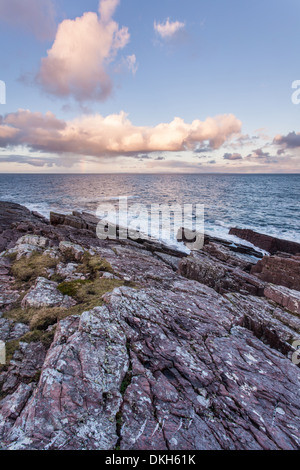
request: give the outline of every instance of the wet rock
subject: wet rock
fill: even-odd
[[[245,271],[250,272],[251,267],[257,263],[257,259],[251,255],[242,253],[234,252],[230,248],[219,243],[209,242],[203,248],[203,252],[208,254],[214,258],[233,267],[238,267]]]
[[[248,229],[244,229],[232,228],[229,233],[247,241],[260,248],[272,254],[279,252],[283,252],[295,255],[300,253],[300,244],[295,242],[280,239],[267,235],[258,233]]]
[[[203,234],[184,228],[180,228],[177,234],[177,241],[182,242],[193,251],[204,251],[212,254],[219,259],[224,258],[225,254],[231,256],[234,254],[243,255],[236,258],[246,260],[252,264],[263,256],[261,252],[256,250],[252,247],[226,240],[221,239],[207,234]],[[193,246],[198,238],[198,246]]]
[[[37,279],[35,284],[24,298],[22,301],[22,309],[28,308],[55,307],[69,308],[77,303],[71,297],[65,296],[57,289],[58,284],[41,277]]]
[[[261,260],[251,269],[251,273],[259,278],[265,282],[286,287],[290,289],[300,290],[300,257],[290,257],[290,258],[274,256],[269,257],[265,257]]]
[[[184,242],[188,249],[193,251],[194,250],[200,251],[203,248],[205,239],[204,233],[199,232],[190,230],[186,228],[181,228],[178,230],[177,237],[177,241],[182,242]]]
[[[284,307],[288,310],[292,312],[300,315],[300,292],[293,290],[280,286],[268,285],[264,292],[265,297]]]
[[[32,215],[37,218],[41,220],[44,224],[49,225],[50,222],[49,221],[47,218],[38,212],[36,211],[32,211]]]

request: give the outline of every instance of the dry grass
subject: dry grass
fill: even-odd
[[[47,275],[47,269],[51,269],[55,268],[59,261],[59,260],[51,258],[50,256],[46,256],[38,252],[34,252],[29,258],[23,257],[19,260],[14,262],[11,268],[11,272],[17,281],[26,283],[35,281],[38,277]]]
[[[19,306],[5,313],[5,317],[20,323],[24,323],[30,326],[31,330],[40,330],[44,331],[50,326],[55,324],[59,321],[71,315],[78,315],[97,306],[103,305],[102,297],[105,293],[113,291],[117,287],[125,286],[135,287],[135,284],[113,279],[106,279],[100,278],[93,281],[80,281],[64,282],[58,286],[60,292],[73,298],[78,302],[75,306],[68,309],[56,308],[23,309]]]

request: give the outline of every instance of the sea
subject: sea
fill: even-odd
[[[232,241],[233,244],[239,240],[229,234],[230,227],[248,228],[262,233],[289,240],[300,242],[300,174],[255,175],[225,174],[174,174],[170,175],[105,174],[0,174],[0,200],[18,203],[49,218],[50,211],[69,213],[75,210],[88,212],[95,215],[105,204],[108,208],[116,208],[120,199],[128,201],[129,207],[133,207],[137,204],[148,206],[153,204],[168,205],[204,205],[204,232],[213,236]],[[176,238],[167,239],[158,227],[154,237],[174,246],[178,245]]]

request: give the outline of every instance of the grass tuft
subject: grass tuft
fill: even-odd
[[[13,264],[11,268],[11,272],[15,279],[20,282],[31,282],[35,281],[38,277],[42,277],[47,275],[47,269],[51,269],[55,268],[59,261],[59,260],[51,258],[50,256],[46,256],[38,252],[34,252],[29,258],[23,256],[20,260],[16,260]]]

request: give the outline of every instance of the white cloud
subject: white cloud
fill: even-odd
[[[170,39],[177,35],[180,31],[184,30],[185,26],[185,22],[176,21],[172,22],[169,18],[164,22],[166,23],[160,23],[154,22],[154,29],[159,36],[164,39]]]
[[[133,75],[135,75],[138,69],[137,60],[135,54],[125,57],[127,58],[123,60],[125,61],[124,62],[129,71],[131,71]]]
[[[113,84],[108,72],[108,66],[116,57],[117,53],[128,44],[130,37],[127,27],[120,27],[112,18],[120,0],[101,0],[99,4],[99,15],[94,12],[88,12],[73,20],[65,20],[59,25],[54,43],[48,53],[47,57],[42,59],[39,73],[37,78],[44,90],[55,95],[64,97],[71,96],[80,102],[87,100],[105,100],[112,92]]]

